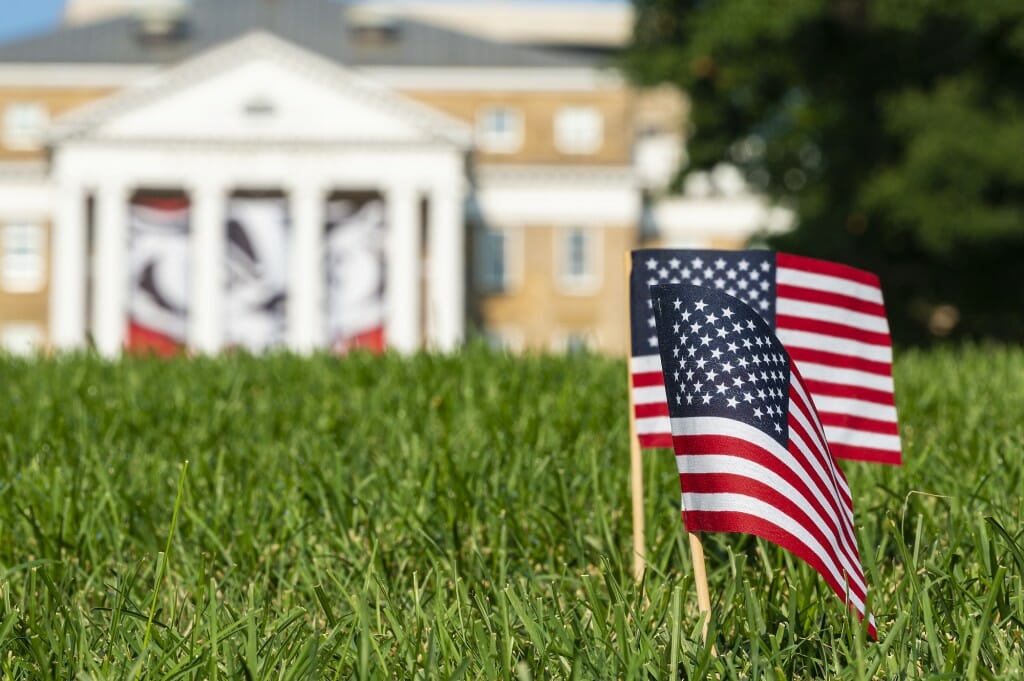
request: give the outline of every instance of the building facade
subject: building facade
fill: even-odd
[[[108,357],[130,350],[215,352],[224,348],[315,350],[325,348],[453,349],[475,331],[513,349],[590,349],[624,353],[627,343],[624,253],[640,244],[739,246],[758,228],[785,224],[745,189],[686,197],[661,196],[681,157],[685,100],[676,93],[638,92],[590,50],[545,49],[493,40],[399,16],[378,14],[327,0],[200,0],[127,11],[110,2],[97,19],[75,2],[73,15],[95,20],[68,24],[51,33],[0,47],[0,342],[9,349],[94,347]]]

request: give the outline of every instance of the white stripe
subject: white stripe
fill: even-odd
[[[778,267],[776,277],[777,283],[787,285],[839,294],[878,304],[884,304],[881,291],[878,287],[862,284],[845,278],[813,273],[785,267]]]
[[[887,345],[879,345],[822,334],[779,327],[776,331],[777,336],[784,346],[804,348],[864,358],[868,360],[892,364],[892,348]]]
[[[718,512],[737,513],[745,513],[760,518],[790,534],[807,546],[812,552],[820,558],[837,583],[842,586],[846,581],[841,572],[816,539],[798,522],[774,506],[755,498],[744,495],[728,493],[721,494],[683,493],[683,504],[686,509],[710,513]],[[851,587],[848,596],[851,602],[862,615],[865,609],[863,599]]]
[[[821,413],[831,413],[862,417],[894,424],[897,420],[896,408],[892,406],[881,405],[870,402],[855,399],[815,395],[813,399],[814,404]]]
[[[660,416],[656,417],[645,417],[636,419],[636,429],[638,435],[645,435],[666,433],[671,434],[670,420],[668,416]]]
[[[817,411],[814,405],[801,381],[795,379],[795,373],[791,377],[791,385],[796,391],[801,404],[805,408],[801,410],[796,402],[791,397],[789,405],[790,412],[801,427],[813,437],[813,444],[821,451],[827,451],[833,466],[836,470],[834,477],[835,482],[844,493],[846,504],[849,508],[851,529],[853,524],[852,515],[852,495],[846,480],[831,454],[831,450],[826,445],[827,437]],[[805,411],[810,419],[810,424],[805,420],[804,415]],[[795,434],[791,429],[790,434],[792,438]]]
[[[789,406],[790,413],[805,432],[812,438],[812,442],[808,445],[799,434],[791,429],[789,435],[791,440],[803,454],[811,460],[819,476],[833,483],[834,487],[846,493],[843,499],[833,496],[839,508],[846,508],[852,512],[852,497],[843,477],[834,470],[827,471],[820,467],[820,462],[823,458],[828,466],[834,469],[836,464],[830,450],[822,440],[822,436],[812,427],[796,404],[791,398]],[[821,453],[820,457],[812,455],[810,445],[814,445],[814,450]],[[850,527],[852,533],[852,517],[850,518]]]
[[[819,303],[815,303],[779,297],[776,302],[776,314],[823,321],[842,325],[855,329],[887,334],[889,333],[888,323],[884,316],[856,312],[837,306]]]
[[[866,592],[866,586],[856,564],[858,554],[855,544],[852,548],[842,532],[843,526],[831,511],[831,507],[826,503],[821,503],[830,516],[833,527],[813,508],[810,500],[781,476],[767,467],[743,458],[723,454],[721,455],[704,455],[687,457],[686,467],[688,475],[714,474],[737,475],[768,486],[799,506],[826,538],[834,553],[838,556],[843,566],[851,575],[851,581],[862,590]]]
[[[634,405],[641,404],[654,404],[667,403],[666,390],[662,384],[653,386],[632,388]]]
[[[847,492],[846,498],[841,498],[842,477],[831,470],[825,471],[817,457],[813,457],[809,452],[809,446],[798,433],[790,432],[791,441],[805,458],[809,460],[817,476],[828,481],[826,485],[827,492],[844,521],[842,526],[849,545],[856,546],[856,541],[853,527],[852,508],[852,499]],[[828,453],[830,462],[835,462]]]
[[[822,495],[830,495],[836,503],[827,505],[841,513],[851,513],[848,522],[851,527],[853,523],[849,502],[843,503],[835,486],[837,481],[817,464],[817,457],[811,456],[802,440],[795,441],[798,446],[803,445],[801,451],[804,457],[810,460],[817,480],[812,479],[811,475],[806,468],[798,463],[793,453],[759,429],[734,419],[719,417],[686,417],[671,419],[671,428],[673,436],[722,435],[742,439],[766,451],[784,465],[811,490],[817,490]],[[695,457],[677,456],[677,465],[681,474],[685,472],[680,465]],[[834,476],[841,481],[841,476]]]
[[[798,367],[802,376],[806,378],[831,383],[844,385],[859,386],[894,393],[894,382],[891,375],[887,376],[851,369],[837,368],[822,364],[807,362],[799,362]]]
[[[899,435],[881,434],[860,430],[831,426],[825,426],[825,432],[829,441],[838,444],[845,444],[888,451],[894,451],[899,452],[901,448],[901,440]]]
[[[654,355],[638,356],[634,356],[630,358],[630,369],[631,373],[650,373],[662,371],[661,360],[659,355],[655,354]]]

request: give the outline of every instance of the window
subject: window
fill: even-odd
[[[11,149],[26,150],[37,149],[42,145],[49,120],[48,112],[43,105],[35,103],[15,103],[10,105],[5,109],[3,119],[3,141],[5,146]]]
[[[558,254],[559,279],[562,287],[572,293],[591,293],[600,285],[599,266],[599,240],[600,236],[596,231],[579,228],[575,228],[561,232]]]
[[[523,122],[521,113],[516,109],[509,107],[490,107],[484,109],[479,113],[477,121],[477,143],[483,151],[495,153],[509,153],[517,151],[523,144]]]
[[[10,224],[3,228],[1,269],[3,288],[13,292],[33,292],[43,289],[45,274],[45,234],[41,225],[29,224]]]
[[[509,268],[508,237],[505,232],[485,228],[478,231],[477,250],[477,264],[478,282],[482,290],[488,292],[503,292],[509,288]]]
[[[570,106],[559,109],[555,119],[555,143],[557,148],[564,153],[573,154],[590,154],[598,151],[603,143],[603,119],[601,114],[596,108],[588,106]]]
[[[0,332],[0,344],[3,350],[12,354],[25,355],[35,352],[42,346],[43,340],[42,328],[37,324],[26,322],[5,324]]]

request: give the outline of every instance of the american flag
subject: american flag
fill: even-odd
[[[892,373],[892,348],[879,281],[874,274],[836,263],[768,251],[633,250],[630,282],[632,339],[630,366],[635,417],[641,448],[672,447],[671,435],[649,287],[658,284],[684,283],[723,292],[750,305],[762,316],[799,366],[822,421],[833,454],[840,458],[894,464],[902,463]]]
[[[680,284],[654,286],[652,296],[674,448],[681,484],[684,521],[688,531],[741,532],[757,535],[786,549],[815,568],[840,598],[868,620],[873,637],[874,621],[866,611],[867,590],[854,530],[852,500],[845,478],[833,459],[805,384],[784,347],[758,313],[738,299],[713,289]]]

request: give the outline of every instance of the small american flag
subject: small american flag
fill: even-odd
[[[684,283],[719,291],[742,300],[757,311],[778,336],[805,377],[805,383],[821,417],[833,455],[842,458],[893,464],[902,463],[892,373],[892,348],[879,281],[874,274],[840,264],[769,251],[633,250],[630,284],[632,337],[631,366],[634,411],[641,448],[671,447],[671,436],[649,287],[658,284]]]
[[[854,530],[852,500],[846,481],[830,452],[820,422],[803,380],[785,349],[758,313],[741,301],[722,292],[685,284],[656,286],[651,290],[675,454],[680,477],[684,520],[688,531],[741,532],[753,534],[785,548],[815,569],[843,601],[867,618],[871,634],[875,637],[874,620],[866,611],[867,590]]]

